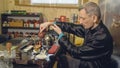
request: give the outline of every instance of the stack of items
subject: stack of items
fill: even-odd
[[[56,37],[57,39],[57,35],[52,31],[48,31],[50,32],[44,32],[40,34],[38,34],[39,36],[39,38],[35,39],[37,38],[33,39],[31,40],[33,41],[29,40],[28,39],[28,44],[27,44],[20,46],[20,50],[22,53],[23,54],[30,57],[30,60],[39,60],[40,59],[48,61],[50,60],[49,57],[53,55],[57,55],[56,54],[59,49],[59,46],[56,41],[57,41]]]
[[[49,34],[51,32],[42,32],[44,33],[40,33],[39,36],[41,40],[41,44],[40,42],[37,46],[36,44],[32,53],[33,57],[32,55],[31,59],[36,59],[34,60],[40,59],[44,59],[48,61],[51,60],[48,58],[52,55],[55,55],[59,49],[59,46],[56,41],[57,41],[56,37],[57,38],[55,35]],[[51,33],[53,33],[52,31]]]

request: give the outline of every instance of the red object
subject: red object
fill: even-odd
[[[40,38],[44,38],[46,32],[42,32],[40,33],[39,31],[38,36]]]
[[[66,16],[60,16],[60,21],[62,22],[66,22]]]
[[[58,51],[59,47],[58,45],[54,44],[53,44],[51,48],[48,50],[48,54],[54,54]]]
[[[37,20],[34,24],[35,29],[36,28],[39,28],[39,22]]]

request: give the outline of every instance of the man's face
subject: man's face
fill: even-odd
[[[86,9],[81,9],[79,12],[79,18],[78,16],[81,26],[82,24],[84,28],[87,29],[92,28],[90,27],[94,26],[94,24],[92,16],[88,15],[85,10]]]

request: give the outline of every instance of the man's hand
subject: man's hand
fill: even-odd
[[[49,25],[53,24],[53,22],[45,22],[41,24],[40,25],[40,29],[39,27],[40,33],[44,31]]]
[[[59,34],[63,33],[62,32],[60,28],[55,24],[54,24],[50,26],[52,29],[55,29],[53,30]]]

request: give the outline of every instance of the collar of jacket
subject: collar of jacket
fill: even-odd
[[[89,31],[92,33],[96,32],[99,28],[100,29],[103,24],[102,19],[99,24],[96,28],[92,29],[90,27]]]

